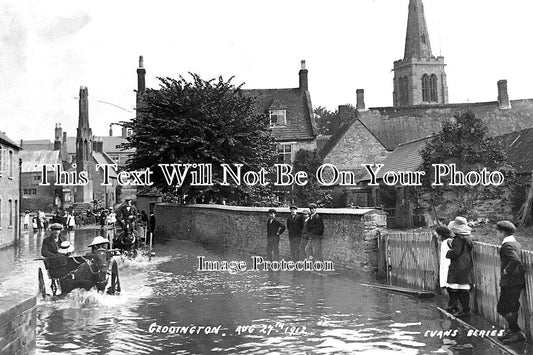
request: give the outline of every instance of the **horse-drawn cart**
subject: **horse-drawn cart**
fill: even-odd
[[[115,294],[120,293],[120,285],[117,262],[112,258],[113,251],[100,249],[85,256],[67,256],[59,254],[56,256],[43,259],[46,270],[51,281],[50,289],[53,296],[62,295],[66,295],[76,288],[80,288],[88,290],[94,287],[100,292],[105,292],[109,294]],[[44,276],[42,268],[38,269],[39,292],[44,299],[47,295]]]

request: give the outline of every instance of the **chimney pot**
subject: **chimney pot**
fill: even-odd
[[[301,69],[306,69],[306,61],[305,60],[301,60]]]
[[[141,56],[143,55],[139,56],[139,68],[143,68],[143,56]]]
[[[502,109],[509,109],[512,107],[511,106],[508,93],[507,84],[507,80],[500,80],[497,82],[498,90],[498,100],[499,108]]]

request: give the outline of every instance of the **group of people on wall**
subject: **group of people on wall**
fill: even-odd
[[[441,288],[446,289],[449,298],[447,310],[457,317],[467,317],[471,314],[470,299],[470,291],[474,283],[473,274],[474,261],[473,256],[473,242],[471,236],[471,229],[465,217],[458,216],[446,226],[440,226],[436,228],[436,232],[442,241],[440,252],[440,269],[439,276]],[[496,225],[496,233],[502,243],[500,250],[500,294],[497,306],[497,311],[507,322],[508,326],[504,333],[498,338],[505,344],[511,344],[527,340],[518,325],[518,318],[520,306],[520,296],[525,286],[525,276],[524,267],[521,260],[521,247],[514,236],[516,228],[511,221],[498,221]]]
[[[324,231],[324,226],[322,218],[316,211],[318,206],[313,203],[308,205],[309,210],[304,210],[302,216],[298,212],[298,207],[294,205],[290,205],[290,214],[285,223],[276,218],[276,209],[268,209],[269,216],[266,227],[267,241],[267,246],[266,253],[269,261],[279,261],[279,247],[280,237],[287,229],[289,241],[292,261],[296,262],[308,258],[312,257],[315,261],[322,260],[322,242]]]

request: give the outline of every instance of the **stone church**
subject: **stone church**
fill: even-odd
[[[325,163],[331,163],[342,169],[355,170],[363,163],[379,163],[399,145],[430,136],[441,130],[443,123],[454,119],[455,114],[471,110],[488,125],[490,135],[499,135],[533,127],[533,99],[510,100],[508,93],[506,80],[499,80],[495,85],[495,101],[468,103],[449,103],[444,57],[432,55],[430,36],[427,28],[422,0],[409,0],[405,45],[403,58],[394,62],[393,94],[393,106],[365,108],[364,89],[357,89],[357,117],[347,120],[335,133],[320,152]]]
[[[440,131],[444,122],[453,121],[455,115],[469,110],[486,123],[491,136],[499,136],[513,132],[519,133],[533,127],[533,98],[511,100],[508,94],[508,83],[504,78],[495,83],[495,100],[486,102],[464,103],[449,103],[444,57],[440,56],[436,57],[432,54],[430,36],[427,27],[422,0],[409,0],[405,45],[403,58],[394,62],[393,95],[393,106],[365,108],[364,89],[356,90],[357,113],[356,117],[346,118],[343,125],[338,129],[320,152],[324,163],[330,163],[342,170],[352,171],[358,179],[358,185],[348,189],[348,202],[363,206],[376,206],[382,204],[375,189],[364,188],[366,174],[361,165],[394,162],[394,168],[410,172],[422,160],[418,152],[422,147],[422,143],[435,133]],[[339,106],[339,112],[344,112],[344,106]],[[383,171],[391,170],[384,165]]]

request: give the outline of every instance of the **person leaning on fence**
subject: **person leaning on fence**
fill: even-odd
[[[516,240],[513,234],[517,229],[510,221],[501,221],[496,224],[497,237],[503,241],[500,250],[501,269],[500,290],[500,295],[497,307],[497,312],[507,321],[508,326],[503,335],[499,338],[503,343],[508,344],[525,341],[525,337],[517,323],[520,306],[520,295],[525,286],[524,270],[521,259],[521,246]]]
[[[456,217],[453,221],[449,223],[448,228],[454,233],[454,237],[451,243],[450,249],[445,256],[451,260],[448,272],[447,282],[449,288],[452,305],[460,302],[463,311],[456,310],[453,315],[457,317],[461,317],[470,315],[470,296],[469,292],[473,279],[472,275],[473,263],[471,252],[473,248],[473,244],[470,236],[471,232],[471,228],[467,224],[466,218],[462,217]]]
[[[322,218],[316,211],[317,205],[313,203],[309,204],[309,209],[311,214],[307,222],[307,234],[309,238],[306,249],[306,254],[313,256],[314,260],[322,260],[322,241],[324,230],[324,226]]]
[[[284,232],[286,228],[280,221],[276,219],[276,209],[269,209],[269,218],[267,222],[267,256],[269,261],[279,261],[279,247],[280,235]]]
[[[440,249],[439,265],[440,263],[439,272],[439,283],[441,288],[446,289],[449,297],[448,305],[446,310],[452,313],[456,312],[458,309],[458,298],[450,296],[452,291],[448,286],[447,280],[450,263],[450,259],[446,257],[447,253],[450,249],[453,234],[449,228],[445,226],[438,226],[435,231],[442,241]]]
[[[291,204],[290,209],[290,215],[287,219],[286,223],[289,236],[289,240],[292,260],[295,262],[299,260],[299,251],[300,247],[302,230],[304,225],[304,221],[302,216],[297,213],[297,207]]]
[[[303,213],[303,225],[301,235],[299,250],[299,257],[300,261],[302,261],[308,257],[310,255],[306,255],[306,249],[309,239],[309,237],[307,231],[307,226],[310,214],[309,210],[304,210]]]

